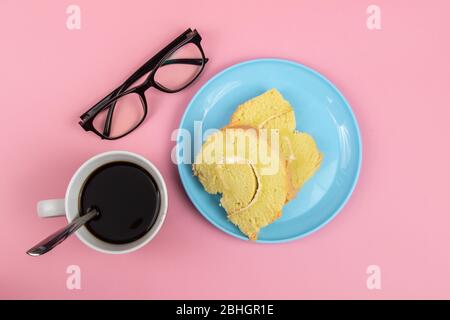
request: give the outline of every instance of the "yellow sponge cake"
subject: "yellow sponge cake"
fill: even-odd
[[[272,89],[240,105],[232,116],[230,121],[232,125],[250,125],[258,128],[275,129],[280,129],[280,141],[281,151],[284,157],[287,161],[288,172],[290,184],[287,200],[292,199],[303,185],[305,181],[313,175],[320,166],[322,155],[318,149],[313,138],[308,134],[295,131],[296,121],[294,112],[288,101],[284,99],[280,92],[276,89]]]
[[[259,182],[253,166],[249,164],[238,164],[224,161],[224,154],[225,150],[221,153],[215,153],[215,145],[218,139],[223,139],[223,131],[209,136],[203,145],[201,151],[197,156],[193,167],[193,171],[207,192],[212,194],[223,193],[220,202],[223,208],[228,212],[236,212],[243,208],[251,202],[258,190]]]
[[[322,155],[312,137],[306,133],[295,131],[296,121],[294,112],[288,101],[276,89],[272,89],[239,105],[231,118],[230,124],[208,137],[196,157],[193,166],[193,172],[208,193],[221,195],[220,204],[226,212],[229,220],[234,224],[251,240],[256,240],[260,229],[271,223],[281,216],[284,204],[294,197],[307,180],[319,169],[322,159]]]
[[[229,220],[233,223],[251,240],[256,240],[260,229],[272,222],[281,215],[281,211],[285,201],[288,190],[288,183],[285,162],[280,156],[279,150],[271,147],[267,139],[262,139],[258,130],[250,127],[227,127],[212,135],[206,140],[195,160],[193,171],[208,193],[218,193],[223,194],[220,203],[227,213]],[[259,151],[263,149],[267,151],[265,160]]]
[[[288,101],[285,100],[279,91],[275,89],[271,89],[260,95],[249,100],[238,106],[231,118],[230,123],[233,125],[250,125],[257,128],[278,129],[285,129],[288,131],[294,131],[296,127],[296,123],[294,111]]]

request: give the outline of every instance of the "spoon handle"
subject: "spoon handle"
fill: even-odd
[[[27,254],[31,256],[39,256],[51,250],[58,245],[68,237],[82,226],[98,215],[99,212],[95,208],[90,208],[85,215],[75,218],[71,223],[52,234],[27,251]]]

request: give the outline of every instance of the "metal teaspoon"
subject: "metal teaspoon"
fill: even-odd
[[[94,218],[99,214],[98,210],[94,208],[89,208],[86,214],[82,216],[76,217],[71,223],[52,234],[27,251],[27,254],[31,256],[39,256],[44,254],[51,250],[62,242],[82,226]]]

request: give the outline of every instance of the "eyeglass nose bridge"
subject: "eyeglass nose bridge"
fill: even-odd
[[[154,87],[154,82],[153,78],[154,76],[154,72],[153,70],[141,84],[134,88],[138,94],[143,95],[145,98],[145,91],[152,87]]]

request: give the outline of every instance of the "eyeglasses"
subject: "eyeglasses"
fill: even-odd
[[[92,131],[103,139],[114,140],[123,137],[136,129],[144,120],[148,112],[148,107],[145,95],[145,91],[151,87],[167,93],[174,93],[183,90],[198,78],[208,60],[205,56],[200,43],[202,38],[196,30],[188,29],[149,60],[135,72],[120,86],[97,103],[81,116],[80,126],[86,131]]]

